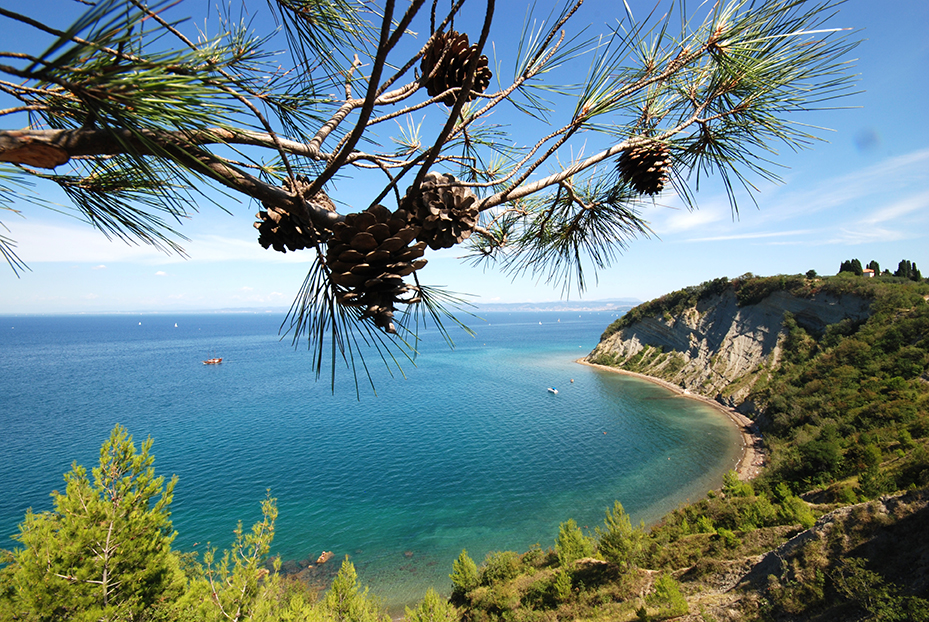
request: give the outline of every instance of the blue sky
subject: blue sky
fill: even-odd
[[[725,196],[716,184],[707,184],[696,197],[700,209],[688,213],[673,196],[663,196],[645,214],[656,237],[636,240],[612,266],[590,279],[583,300],[626,297],[645,299],[720,276],[806,272],[835,273],[843,259],[875,260],[893,271],[900,259],[910,259],[929,274],[929,131],[925,112],[929,97],[929,35],[929,3],[898,0],[877,4],[868,0],[848,0],[830,25],[854,28],[862,42],[852,53],[861,92],[845,102],[851,109],[811,114],[805,122],[830,128],[810,151],[780,153],[782,185],[762,185],[757,208],[746,199],[734,220]],[[166,311],[288,307],[310,266],[300,253],[283,255],[260,248],[252,224],[257,206],[221,199],[229,214],[208,203],[181,230],[190,240],[184,243],[188,258],[166,255],[150,247],[111,242],[84,222],[22,203],[23,217],[0,213],[7,235],[17,241],[19,254],[32,270],[19,276],[0,265],[0,314]],[[430,264],[420,273],[424,282],[475,295],[478,302],[516,302],[558,300],[561,287],[472,267],[458,260],[453,249],[427,255]],[[492,39],[512,39],[515,23],[522,23],[525,4],[508,3],[499,10]],[[55,13],[72,4],[66,0],[41,0],[14,7],[36,17]],[[589,2],[587,17],[596,26],[612,19],[613,0]],[[629,0],[634,12],[650,10],[651,2]],[[346,195],[363,190],[342,181]],[[201,11],[204,2],[187,0],[183,3]],[[11,49],[15,42],[6,41],[0,47]],[[258,10],[266,3],[252,2]]]

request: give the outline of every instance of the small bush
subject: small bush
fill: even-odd
[[[720,542],[725,549],[736,549],[741,546],[742,542],[733,531],[725,528],[719,528],[714,536],[714,540]]]
[[[561,567],[567,567],[578,559],[592,556],[594,552],[594,543],[590,538],[586,537],[573,519],[569,520],[560,524],[559,531],[559,535],[556,541],[555,548]]]
[[[481,570],[480,581],[481,585],[490,585],[506,583],[517,577],[520,573],[521,569],[521,565],[519,557],[517,553],[513,551],[496,551],[488,553]]]
[[[469,592],[476,588],[480,582],[480,577],[475,562],[468,556],[467,551],[463,549],[457,560],[453,564],[453,572],[449,576],[453,585],[453,599],[459,599]]]
[[[572,593],[572,581],[571,574],[563,568],[558,570],[552,585],[552,591],[554,598],[557,603],[564,603],[571,599]]]
[[[661,574],[654,583],[654,591],[646,597],[646,603],[658,610],[646,619],[661,620],[685,615],[688,611],[687,601],[681,594],[678,583],[669,574]]]

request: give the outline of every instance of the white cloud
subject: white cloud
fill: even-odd
[[[94,269],[100,269],[116,263],[135,263],[149,265],[164,265],[189,261],[208,262],[240,261],[259,262],[292,263],[309,262],[312,256],[309,251],[286,254],[264,249],[257,243],[257,239],[240,239],[215,235],[191,236],[190,240],[180,242],[188,257],[164,252],[150,245],[128,243],[117,239],[111,240],[92,227],[78,223],[51,223],[38,219],[18,222],[10,235],[16,240],[18,256],[27,264],[48,262],[87,263],[100,264]],[[243,231],[253,231],[243,222]]]
[[[814,233],[814,230],[808,229],[800,230],[760,233],[753,233],[737,234],[711,237],[695,238],[687,240],[693,242],[708,242],[723,241],[772,238],[779,237],[802,236]]]
[[[157,276],[167,276],[167,273],[159,270],[160,271],[156,271],[155,274]]]
[[[908,236],[902,232],[884,228],[871,226],[865,227],[864,226],[860,229],[842,228],[835,237],[826,242],[830,244],[835,244],[852,245],[869,243],[892,242],[899,241],[907,238]]]
[[[670,208],[674,210],[666,217],[651,223],[652,228],[658,236],[685,232],[732,219],[730,210],[719,203],[709,203],[695,210]],[[657,212],[662,216],[669,212]]]
[[[44,262],[73,262],[98,264],[94,269],[103,269],[109,264],[131,261],[148,263],[165,260],[165,255],[150,245],[131,245],[119,240],[108,240],[103,234],[89,226],[78,224],[52,224],[38,220],[19,221],[10,233],[17,243],[17,254],[28,264]]]
[[[312,250],[282,253],[270,249],[266,250],[259,245],[256,238],[252,239],[243,239],[226,237],[214,235],[194,236],[185,246],[191,261],[236,261],[290,263],[309,263],[315,255]]]
[[[862,224],[874,224],[898,220],[902,217],[921,210],[926,210],[929,206],[929,191],[919,194],[907,197],[888,206],[881,207],[873,212],[872,214],[861,221]]]

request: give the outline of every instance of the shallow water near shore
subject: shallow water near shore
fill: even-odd
[[[361,581],[393,611],[419,600],[429,585],[447,593],[452,562],[465,547],[478,564],[489,550],[524,550],[535,543],[552,547],[560,522],[572,518],[591,529],[602,522],[605,511],[618,499],[635,520],[653,521],[685,500],[702,497],[738,459],[741,439],[734,425],[710,407],[647,382],[573,363],[593,348],[615,313],[486,313],[468,322],[478,335],[455,334],[457,349],[449,351],[434,330],[428,331],[416,364],[390,378],[375,355],[369,356],[378,396],[364,386],[358,402],[349,374],[341,367],[334,397],[327,376],[317,383],[305,347],[296,350],[276,334],[282,318],[275,314],[5,317],[0,328],[0,439],[0,536],[14,534],[28,507],[40,511],[52,508],[48,492],[63,488],[62,475],[74,460],[90,468],[97,463],[100,445],[118,421],[139,441],[151,435],[157,473],[179,476],[173,507],[176,549],[202,551],[208,541],[221,549],[230,545],[237,520],[248,526],[260,518],[260,503],[267,491],[278,500],[279,516],[273,549],[295,570],[325,550],[335,553],[327,568],[332,574],[346,555],[355,563]],[[214,355],[224,357],[222,365],[206,366],[200,361]]]

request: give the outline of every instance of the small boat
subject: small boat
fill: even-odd
[[[557,389],[553,387],[550,387],[546,390],[551,393],[554,394],[558,394],[558,390]]]
[[[204,365],[214,365],[222,363],[223,358],[222,360],[222,357],[212,358],[202,361]]]

